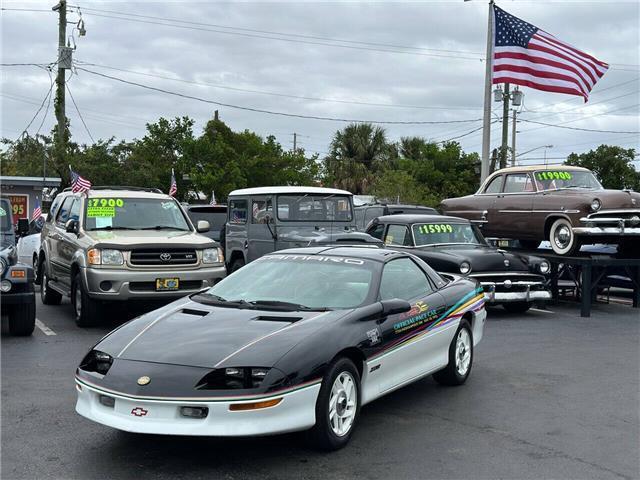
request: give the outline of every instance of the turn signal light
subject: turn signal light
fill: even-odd
[[[229,407],[229,411],[242,411],[262,409],[272,407],[277,405],[282,402],[282,398],[273,399],[264,401],[248,403],[231,404]]]
[[[11,273],[11,277],[14,278],[23,278],[27,275],[26,274],[25,270],[13,270]]]

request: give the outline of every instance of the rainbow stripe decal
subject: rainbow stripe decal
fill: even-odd
[[[432,321],[428,321],[405,335],[400,337],[371,356],[369,360],[379,358],[417,340],[433,330],[437,329],[449,324],[454,321],[459,319],[466,313],[470,311],[476,312],[482,310],[485,304],[484,293],[482,287],[478,288],[466,295],[454,305]]]

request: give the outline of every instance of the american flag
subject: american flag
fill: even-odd
[[[177,192],[177,185],[175,177],[174,171],[172,168],[171,181],[171,182],[168,194],[173,197]]]
[[[493,83],[510,83],[545,91],[581,96],[587,101],[589,93],[597,82],[609,68],[607,64],[581,51],[533,25],[511,15],[494,5],[494,20]]]
[[[42,215],[42,211],[41,206],[39,199],[36,198],[35,204],[35,208],[33,209],[32,216],[31,220],[34,221],[38,220]]]
[[[91,189],[92,183],[75,172],[69,166],[71,174],[71,184],[72,192],[76,193],[83,192],[87,191]]]
[[[212,205],[217,205],[217,204],[214,191],[212,190],[211,198],[209,204]]]

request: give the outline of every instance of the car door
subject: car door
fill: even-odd
[[[379,290],[379,300],[398,298],[411,302],[412,309],[408,312],[387,317],[379,326],[383,344],[379,362],[371,365],[379,371],[377,379],[379,392],[383,393],[442,367],[442,349],[448,350],[448,344],[443,347],[439,341],[438,330],[430,330],[445,310],[445,299],[436,289],[424,270],[411,258],[405,257],[389,261],[383,268]]]
[[[72,204],[75,200],[75,196],[68,196],[63,201],[58,211],[50,231],[47,237],[49,257],[49,264],[51,268],[50,276],[57,280],[64,276],[65,270],[61,257],[61,249],[63,238],[65,231],[65,225],[69,218],[70,210]]]
[[[258,196],[251,199],[251,218],[248,227],[248,261],[252,261],[274,251],[276,248],[274,236],[275,232],[273,224],[273,209],[271,196]]]
[[[506,175],[501,194],[496,196],[496,200],[494,206],[496,213],[491,219],[491,231],[496,233],[502,237],[520,238],[524,234],[523,238],[527,238],[532,211],[535,188],[532,180],[528,173],[523,172],[519,173],[511,173]]]
[[[78,246],[77,240],[78,238],[77,234],[66,232],[66,225],[62,230],[60,239],[58,245],[58,254],[60,273],[58,280],[61,283],[70,288],[72,280],[71,275],[71,265],[74,255],[77,250]],[[69,212],[67,221],[71,220],[80,221],[81,205],[81,198],[72,198],[73,200],[69,208]]]

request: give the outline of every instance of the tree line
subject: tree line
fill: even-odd
[[[56,136],[38,135],[34,137],[26,135],[15,141],[4,139],[0,159],[0,175],[42,176],[45,163],[47,176],[59,176],[66,187],[70,182],[68,165],[96,185],[122,185],[158,188],[167,192],[173,168],[178,187],[177,198],[182,201],[202,201],[214,191],[218,200],[223,202],[230,191],[239,188],[275,185],[320,185],[342,188],[356,194],[374,195],[380,199],[435,206],[444,198],[466,195],[475,192],[479,185],[480,160],[477,153],[465,153],[457,142],[435,143],[420,137],[404,137],[395,142],[389,140],[383,128],[365,123],[348,125],[334,134],[329,147],[329,153],[322,159],[316,154],[309,155],[304,149],[286,149],[272,136],[262,137],[248,130],[235,132],[222,121],[216,118],[210,120],[199,135],[194,133],[194,121],[187,116],[170,119],[160,118],[157,122],[147,124],[144,137],[130,141],[102,140],[90,145],[75,143],[70,137],[62,156],[56,148]],[[636,151],[615,146],[602,145],[595,150],[581,154],[570,154],[567,164],[584,166],[594,171],[606,188],[632,188],[640,191],[640,175],[632,166]]]

